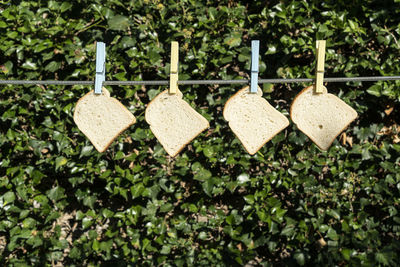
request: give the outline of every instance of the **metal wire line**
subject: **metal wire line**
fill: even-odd
[[[47,80],[0,80],[0,85],[30,85],[39,85],[37,84],[46,85],[94,85],[94,81],[69,81]],[[340,77],[324,78],[324,82],[350,82],[373,81],[379,81],[400,80],[400,76],[371,76],[369,77]],[[179,80],[178,83],[180,85],[202,85],[219,84],[217,85],[226,84],[248,84],[251,80],[243,79],[238,79],[236,80]],[[102,85],[169,85],[170,80],[150,80],[148,81],[104,81]],[[270,83],[295,83],[312,82],[316,79],[310,78],[301,78],[287,79],[279,78],[277,79],[259,79],[258,82],[259,84]]]

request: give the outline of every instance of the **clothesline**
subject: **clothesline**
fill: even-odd
[[[52,85],[94,85],[95,81],[70,81],[48,80],[0,80],[0,84],[8,85],[27,85],[31,84]],[[371,76],[369,77],[340,77],[324,78],[324,82],[350,82],[373,81],[379,81],[400,80],[400,76]],[[179,80],[177,85],[188,85],[233,84],[246,84],[250,83],[250,80],[244,79],[238,79],[236,80]],[[169,85],[170,81],[168,80],[150,80],[146,81],[104,81],[102,85]],[[277,79],[259,79],[258,82],[259,84],[270,83],[295,83],[312,82],[316,80],[312,78],[297,78],[291,79],[279,78]]]

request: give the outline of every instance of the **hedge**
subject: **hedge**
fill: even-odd
[[[327,152],[320,151],[293,123],[269,142],[254,157],[247,154],[222,117],[223,104],[242,86],[214,85],[179,86],[187,102],[210,121],[210,129],[202,133],[175,158],[168,157],[143,119],[146,106],[166,86],[107,86],[113,96],[120,100],[137,118],[137,122],[120,136],[105,153],[98,153],[73,122],[72,116],[77,100],[93,88],[89,86],[1,85],[0,93],[0,264],[6,266],[143,266],[192,266],[351,265],[360,266],[399,265],[400,238],[400,170],[399,81],[328,83],[327,89],[358,111],[359,117],[334,143]],[[111,0],[41,1],[1,0],[0,5],[0,79],[57,80],[95,80],[95,41],[107,43],[106,80],[164,80],[169,78],[169,57],[171,40],[180,42],[179,79],[247,79],[249,75],[251,40],[260,39],[260,78],[313,78],[315,66],[315,40],[327,39],[325,77],[398,75],[400,71],[400,1],[331,0],[323,1],[248,1],[143,0],[127,1]],[[263,89],[265,98],[286,116],[296,94],[308,84],[264,84]]]

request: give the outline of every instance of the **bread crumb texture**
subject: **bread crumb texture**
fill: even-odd
[[[176,94],[169,94],[168,90],[165,90],[155,97],[148,105],[145,112],[145,119],[150,126],[151,130],[168,154],[173,157],[175,156],[189,143],[204,130],[209,127],[209,122],[201,115],[197,112],[186,102],[182,98],[182,93],[178,90]]]
[[[136,120],[132,113],[116,99],[111,97],[109,91],[105,88],[103,88],[102,94],[97,95],[92,91],[91,91],[80,99],[77,103],[74,114],[74,120],[78,127],[85,135],[99,152],[104,152],[108,147],[123,131],[136,122]]]
[[[223,113],[224,118],[229,122],[229,126],[237,137],[241,142],[248,153],[252,155],[256,153],[261,147],[289,125],[288,119],[281,113],[277,110],[266,100],[262,96],[262,91],[259,86],[257,93],[251,93],[248,86],[239,91],[229,99],[225,105]]]
[[[320,149],[327,150],[331,145],[335,139],[351,122],[355,120],[357,116],[357,112],[343,101],[334,95],[326,92],[328,90],[324,87],[324,92],[319,94],[315,93],[314,86],[311,86],[306,88],[296,96],[291,107],[291,117],[293,121],[301,131],[307,135]]]

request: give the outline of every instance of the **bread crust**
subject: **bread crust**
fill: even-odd
[[[96,149],[97,151],[101,153],[105,152],[108,148],[115,140],[119,135],[131,126],[136,123],[136,119],[132,113],[119,101],[115,98],[111,97],[109,91],[104,87],[101,89],[103,90],[102,94],[105,94],[112,101],[116,102],[121,107],[127,112],[132,115],[132,119],[130,123],[119,131],[113,138],[113,139],[108,142],[104,148],[101,148],[97,146],[98,145],[92,142],[92,144]],[[89,92],[79,99],[75,106],[74,115],[73,117],[74,121],[77,125],[79,130],[86,135],[84,131],[79,127],[76,116],[77,116],[76,112],[76,108],[82,100],[91,95],[94,93],[94,90],[89,91]]]
[[[351,121],[344,126],[334,137],[330,142],[329,140],[329,146],[327,146],[327,149],[322,148],[312,136],[306,133],[302,127],[293,119],[293,108],[294,104],[300,95],[311,89],[314,90],[315,86],[316,85],[312,85],[305,88],[298,94],[296,96],[294,99],[290,108],[290,116],[293,122],[295,123],[299,130],[309,137],[318,148],[323,151],[327,151],[337,137],[358,117],[357,111],[356,113],[356,117]],[[328,93],[326,87],[324,87],[323,94],[327,94],[327,96],[331,95],[335,96],[332,94]]]

